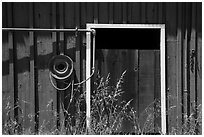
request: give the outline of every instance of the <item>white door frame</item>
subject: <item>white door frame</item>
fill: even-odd
[[[87,24],[86,26],[88,30],[98,28],[115,28],[124,29],[128,28],[137,29],[160,29],[160,62],[161,82],[161,122],[162,134],[166,134],[166,92],[165,73],[165,25],[163,24]],[[87,42],[86,51],[86,78],[90,77],[91,73],[91,69],[95,66],[91,66],[91,50],[95,49],[95,45],[93,46],[91,46],[91,35],[88,31],[86,34],[86,44]],[[91,119],[90,110],[91,104],[90,106],[91,90],[91,81],[89,78],[86,82],[86,111],[87,129],[91,128],[90,127],[90,121]],[[97,37],[97,33],[96,31],[96,35]]]

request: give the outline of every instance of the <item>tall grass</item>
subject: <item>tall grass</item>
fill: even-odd
[[[73,120],[72,116],[68,112],[69,108],[64,108],[63,104],[61,104],[61,107],[68,116],[67,121],[61,120],[60,126],[57,130],[56,126],[52,127],[50,130],[46,129],[47,123],[52,121],[44,122],[39,127],[39,132],[37,133],[34,132],[31,127],[23,127],[23,120],[25,120],[23,113],[19,113],[19,120],[18,122],[13,119],[11,113],[15,110],[11,105],[9,100],[7,100],[8,103],[2,108],[6,114],[7,119],[2,124],[2,134],[34,134],[53,135],[58,134],[63,135],[68,134],[77,135],[75,134],[82,135],[88,134],[101,135],[126,134],[142,134],[157,133],[162,134],[160,125],[156,125],[155,119],[160,119],[161,117],[160,105],[161,103],[159,99],[157,99],[153,102],[140,114],[130,106],[132,100],[126,101],[122,100],[122,96],[125,91],[122,87],[123,81],[126,71],[124,71],[114,86],[110,84],[110,74],[105,78],[98,75],[97,79],[94,84],[96,88],[92,91],[91,100],[91,119],[90,130],[91,131],[87,132],[86,125],[86,117],[85,100],[86,94],[85,92],[81,94],[77,98],[73,95],[69,103],[73,103],[75,97],[75,101],[76,114],[74,115],[75,123],[73,126]],[[194,111],[190,116],[185,115],[184,122],[180,127],[176,126],[169,130],[169,134],[187,134],[193,135],[196,134],[201,134],[202,130],[202,123],[201,104],[197,108],[198,111]],[[128,120],[132,126],[131,133],[121,133],[122,126],[123,120]],[[29,114],[29,120],[34,122],[34,114]],[[57,111],[53,110],[53,114],[56,116]],[[79,92],[79,88],[75,88],[75,92]],[[22,111],[22,110],[18,104],[18,109]],[[141,125],[141,118],[144,121]]]
[[[91,128],[92,134],[100,134],[98,135],[105,134],[113,134],[119,132],[122,125],[121,124],[124,119],[128,117],[128,113],[127,111],[131,100],[127,102],[121,100],[122,95],[124,92],[122,89],[123,78],[126,72],[126,71],[122,73],[122,74],[118,81],[117,80],[116,86],[110,86],[109,82],[110,80],[109,74],[106,79],[101,78],[99,77],[100,80],[96,85],[97,88],[93,91],[92,97],[91,108],[91,115],[92,119],[91,124]]]
[[[193,108],[193,110],[189,116],[185,113],[184,116],[183,121],[181,126],[174,126],[170,129],[169,134],[172,135],[201,135],[202,133],[202,110],[201,105],[200,105],[195,108]]]

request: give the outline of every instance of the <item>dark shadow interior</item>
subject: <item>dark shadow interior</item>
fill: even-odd
[[[126,29],[110,28],[97,28],[96,31],[96,49],[145,49],[149,50],[156,49],[160,49],[160,29],[137,29],[139,28],[134,29],[124,28]]]

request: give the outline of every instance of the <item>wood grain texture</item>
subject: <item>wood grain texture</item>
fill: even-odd
[[[190,47],[189,48],[189,55],[190,53],[189,61],[190,75],[189,73],[190,81],[190,114],[194,114],[195,112],[196,103],[194,102],[196,102],[195,98],[196,88],[195,90],[196,85],[195,80],[196,79],[195,74],[195,57],[196,59],[195,51],[196,41],[195,43],[196,38],[195,33],[196,35],[195,26],[195,21],[196,16],[192,16],[192,15],[196,15],[195,12],[196,11],[195,8],[196,8],[194,4],[193,4],[190,6],[191,10],[189,10],[190,14],[189,12],[190,17],[189,19],[191,23],[191,27],[189,27],[190,33],[189,40],[190,38],[189,43]]]
[[[57,110],[57,90],[53,88],[53,89],[50,93],[50,95],[51,99],[49,103],[48,108],[50,111],[49,115],[51,115],[48,117],[52,118],[50,120],[49,128],[53,128],[51,129],[53,130],[57,128],[57,116],[56,118]],[[51,6],[51,10],[50,8],[51,12],[50,10],[52,16],[51,17],[51,28],[57,28],[56,17],[57,16],[56,9],[56,3],[52,3]],[[56,32],[52,32],[51,36],[52,46],[53,51],[53,55],[57,55],[57,34]]]
[[[177,92],[177,96],[176,94],[177,102],[177,117],[178,121],[177,122],[177,126],[178,128],[181,127],[182,123],[182,110],[183,106],[181,105],[183,105],[182,98],[182,80],[183,82],[182,75],[182,71],[183,73],[182,68],[182,4],[180,3],[178,4],[177,5],[177,9],[178,13],[177,20],[178,27],[177,28],[177,55],[176,53],[177,59],[176,61],[177,65],[177,69],[176,67],[177,75],[177,88],[176,86]]]
[[[2,125],[4,125],[9,118],[9,114],[8,116],[7,113],[9,110],[9,106],[7,105],[13,105],[12,103],[12,99],[10,94],[11,94],[9,90],[10,86],[9,79],[9,52],[9,39],[8,32],[2,32]],[[2,20],[2,27],[8,27],[8,25],[12,25],[7,23],[8,21],[8,10],[7,12],[8,4],[6,3],[2,3],[2,18],[4,18],[4,20]]]
[[[195,101],[197,102],[197,117],[196,115],[197,119],[200,115],[201,117],[202,110],[201,106],[202,102],[202,93],[203,95],[202,90],[202,11],[201,13],[202,9],[202,5],[201,3],[197,3],[196,6],[196,23],[197,21],[196,26],[196,52],[197,50],[196,57],[196,67],[195,65],[196,70],[195,74],[196,78],[196,97]],[[201,129],[200,132],[202,132]],[[198,129],[197,131],[199,131]]]
[[[101,77],[106,78],[110,73],[110,86],[115,86],[120,77],[125,70],[126,72],[126,73],[123,80],[122,88],[124,91],[124,93],[120,101],[128,101],[132,99],[133,99],[131,106],[135,108],[137,111],[138,107],[138,99],[137,95],[138,91],[138,78],[137,76],[138,74],[136,70],[138,67],[138,58],[137,54],[138,52],[137,50],[119,49],[97,49],[96,60],[97,64],[96,68],[97,68],[96,72],[98,72],[98,70]],[[131,125],[127,123],[130,121],[124,121],[122,125],[122,131],[127,132],[131,130]]]
[[[98,24],[99,18],[99,3],[95,2],[93,3],[94,5],[93,9],[94,13],[93,11],[94,19],[94,23],[97,24]]]
[[[183,59],[183,99],[182,97],[183,101],[183,113],[182,113],[184,120],[183,118],[183,123],[185,123],[186,125],[187,121],[186,122],[185,118],[187,115],[188,111],[187,107],[188,108],[187,104],[188,88],[187,90],[188,86],[187,88],[188,84],[187,86],[188,81],[187,76],[188,75],[187,72],[187,57],[188,59],[187,54],[187,34],[188,36],[187,24],[185,23],[187,20],[187,15],[188,17],[187,13],[186,8],[186,3],[181,6],[183,6],[182,10],[183,14],[183,40],[182,38],[183,42],[183,46],[182,49],[183,49],[182,53]]]
[[[34,85],[35,87],[35,83],[34,76],[35,78],[34,69],[34,52],[33,54],[34,50],[34,34],[33,32],[29,32],[29,45],[28,43],[30,50],[30,61],[29,68],[30,66],[29,71],[30,71],[29,78],[29,85],[30,91],[27,98],[29,98],[29,101],[32,105],[32,107],[30,107],[30,112],[29,116],[30,120],[30,127],[31,131],[34,131],[35,119],[34,121],[35,111],[35,90],[33,89],[35,89]],[[29,15],[29,27],[32,28],[34,27],[33,21],[34,19],[33,14],[33,10],[34,8],[33,3],[29,3],[29,13],[28,11]]]
[[[87,13],[87,17],[86,15],[87,18],[86,23],[93,23],[94,19],[94,3],[90,2],[88,3],[87,3],[86,7]]]
[[[80,28],[86,28],[86,23],[117,23],[121,24],[125,23],[132,24],[153,23],[158,24],[165,23],[166,27],[166,46],[167,92],[170,96],[167,101],[167,108],[172,109],[168,116],[167,124],[170,132],[173,126],[179,127],[184,121],[185,114],[189,115],[194,111],[194,107],[199,106],[202,102],[202,16],[202,3],[135,3],[120,3],[116,2],[106,3],[78,3],[71,2],[67,3],[2,3],[2,19],[3,27],[52,28],[57,28],[57,24],[61,28],[74,28],[77,26]],[[42,32],[38,33],[34,32],[2,32],[2,65],[3,72],[2,79],[2,87],[3,107],[7,107],[7,102],[10,102],[11,108],[18,105],[17,102],[19,102],[20,107],[11,111],[10,118],[14,118],[14,112],[19,122],[23,123],[23,127],[33,127],[34,121],[29,122],[29,119],[36,113],[34,120],[38,123],[34,125],[41,130],[45,127],[49,129],[56,125],[56,118],[54,114],[57,108],[57,98],[56,91],[49,82],[47,63],[50,58],[58,53],[57,42],[64,45],[62,51],[73,59],[78,80],[83,80],[85,77],[85,60],[86,62],[85,54],[86,38],[84,33],[79,36],[77,41],[74,32],[59,33],[59,40],[56,33],[52,33]],[[105,49],[101,51],[104,56],[104,62],[98,64],[98,68],[104,68],[102,75],[106,76],[109,72],[115,74],[112,69],[119,65],[117,73],[121,72],[127,64],[129,70],[131,65],[137,65],[139,57],[140,51],[125,51],[116,50],[117,52]],[[137,81],[139,72],[132,77],[132,72],[128,72],[126,76],[131,78],[126,80],[130,83],[135,83],[132,81]],[[158,83],[157,79],[159,70],[156,68],[154,71],[154,83]],[[191,60],[192,49],[196,51],[195,57]],[[3,110],[3,116],[6,120],[10,117]],[[135,60],[133,64],[129,62],[122,63],[125,60]],[[112,85],[117,81],[117,77],[113,76]],[[154,60],[159,56],[157,52],[153,54]],[[154,91],[154,98],[158,98],[158,93]],[[137,89],[137,86],[133,84],[131,87]],[[194,62],[193,66],[194,72],[191,66],[192,61]],[[20,115],[26,117],[23,121]],[[139,110],[139,105],[134,107]],[[28,104],[34,104],[35,108]],[[37,112],[41,113],[38,118]],[[145,93],[140,95],[146,97]],[[160,87],[154,87],[155,90]],[[145,107],[145,101],[142,106]],[[58,9],[56,5],[60,5]],[[51,121],[46,123],[45,121]]]
[[[119,23],[122,23],[123,18],[122,17],[122,3],[117,2],[119,3],[113,3],[113,23],[117,23],[115,24]]]
[[[9,93],[8,99],[9,97],[9,105],[10,107],[8,115],[11,120],[14,120],[14,105],[15,107],[14,102],[14,66],[13,55],[14,57],[13,52],[14,36],[13,32],[8,32],[8,40],[9,56],[9,75],[8,77],[9,85],[8,89]],[[8,21],[8,27],[13,27],[13,20],[12,3],[7,3],[7,7]]]
[[[141,21],[142,16],[141,18],[142,14],[141,16],[141,10],[142,6],[141,8],[141,3],[127,3],[129,4],[128,11],[129,9],[128,15],[130,16],[129,19],[130,17],[129,22],[132,23],[140,23]]]
[[[29,37],[28,32],[16,32],[15,34],[16,52],[17,56],[16,61],[17,65],[17,69],[18,89],[18,103],[20,111],[19,112],[20,121],[19,122],[23,125],[22,128],[29,127],[30,127],[30,121],[29,114],[30,116],[30,111],[34,104],[30,104],[33,102],[30,102],[29,93],[30,85],[28,81],[29,81],[29,70],[30,56]],[[28,18],[27,18],[23,18],[27,16],[28,17],[28,5],[25,3],[21,4],[17,3],[14,4],[14,9],[13,9],[15,14],[14,19],[14,26],[17,27],[24,27],[29,26],[28,23]],[[20,9],[22,10],[17,10]]]
[[[109,3],[99,3],[99,23],[104,24],[108,24],[108,23],[109,19],[108,21],[109,13],[109,8],[108,10]]]
[[[197,32],[196,30],[197,34],[197,45],[196,43],[197,49],[197,53],[198,51],[197,56],[197,91],[198,89],[197,93],[197,97],[198,105],[202,104],[202,89],[201,91],[202,87],[201,89],[202,85],[202,20],[201,22],[202,16],[201,18],[202,14],[202,11],[201,13],[202,8],[202,4],[201,3],[197,3],[197,22],[196,20],[197,24],[196,23],[197,27]]]
[[[175,35],[176,37],[176,26],[177,28],[176,16],[175,16],[177,13],[176,8],[176,4],[174,3],[169,3],[168,5],[167,3],[166,14],[166,22],[172,22],[167,24],[167,31],[169,32],[167,35],[167,48],[166,46],[167,52],[167,59],[168,59],[167,63],[167,67],[168,89],[168,94],[167,92],[168,100],[168,114],[169,122],[168,127],[170,131],[172,129],[170,128],[177,126],[175,125],[177,120],[176,118],[175,118],[177,114],[176,107],[176,86],[177,80],[176,75],[177,77],[176,69],[177,65],[176,64],[177,57],[176,55],[177,41]]]
[[[52,110],[49,106],[52,101],[53,100],[51,95],[55,91],[52,86],[49,79],[49,74],[48,65],[49,59],[53,56],[52,41],[51,33],[49,32],[38,32],[37,34],[36,32],[37,52],[37,59],[38,79],[38,87],[39,107],[39,131],[42,132],[47,130],[51,130],[50,121],[51,123],[50,119],[52,119]],[[50,28],[51,28],[51,25],[50,21],[52,20],[50,16],[51,8],[51,4],[49,3],[45,3],[39,4],[41,3],[35,3],[35,27]]]
[[[148,107],[154,100],[154,69],[151,68],[154,68],[154,51],[148,50],[140,50],[139,53],[139,113],[140,123],[142,127],[146,126],[150,126],[149,125],[145,125],[145,122],[149,114],[153,112],[149,111],[151,112],[146,112],[145,110],[146,108],[149,109]],[[150,107],[152,107],[151,105]]]

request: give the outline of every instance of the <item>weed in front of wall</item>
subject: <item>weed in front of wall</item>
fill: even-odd
[[[110,80],[110,75],[107,76],[106,79],[103,78],[98,75],[99,82],[95,83],[97,88],[93,91],[91,101],[91,121],[91,132],[92,134],[103,135],[119,133],[122,125],[121,124],[124,119],[128,117],[128,115],[127,111],[130,104],[131,100],[127,102],[121,101],[121,97],[124,92],[122,88],[123,80],[124,74],[125,76],[126,71],[124,71],[119,79],[116,84],[116,86],[110,86],[109,82]]]
[[[194,101],[192,104],[191,102],[191,112],[188,116],[187,112],[182,113],[181,121],[180,125],[177,125],[177,123],[170,123],[172,124],[168,134],[173,135],[201,135],[202,133],[202,105],[196,105]],[[170,115],[176,111],[177,107],[176,105],[172,106],[169,106],[167,109],[167,114]],[[177,98],[175,96],[169,95],[169,101],[174,102],[175,102]],[[180,104],[179,108],[183,107],[185,107],[181,104]],[[179,121],[178,117],[177,116],[176,120]]]
[[[95,88],[92,92],[91,97],[91,120],[90,131],[91,132],[87,133],[86,124],[86,111],[85,107],[86,93],[82,93],[77,99],[75,105],[76,109],[76,113],[74,117],[75,121],[75,126],[72,125],[72,116],[67,112],[68,108],[64,108],[63,104],[61,104],[61,109],[69,115],[66,123],[64,118],[60,122],[60,126],[57,130],[56,124],[50,124],[52,123],[56,123],[57,111],[52,108],[53,100],[49,101],[47,105],[47,110],[40,110],[40,112],[49,113],[55,119],[50,119],[50,121],[43,121],[39,126],[39,130],[37,134],[31,127],[23,127],[23,123],[27,120],[34,123],[35,114],[29,114],[26,117],[24,113],[19,104],[26,103],[30,103],[20,100],[18,101],[20,102],[15,108],[11,106],[9,98],[7,100],[3,100],[6,102],[3,109],[6,114],[2,114],[7,118],[2,123],[2,134],[18,134],[31,135],[35,134],[46,135],[84,135],[88,134],[97,135],[104,135],[127,134],[137,134],[135,135],[154,133],[162,134],[161,131],[161,125],[157,125],[155,121],[157,119],[161,119],[161,103],[159,99],[155,99],[152,103],[148,105],[144,111],[140,114],[130,106],[131,100],[126,102],[122,100],[122,96],[125,91],[122,87],[123,81],[126,71],[124,71],[119,79],[115,85],[110,85],[110,74],[105,78],[97,76],[97,82],[95,82]],[[170,129],[168,134],[175,135],[189,135],[202,134],[202,109],[201,104],[194,109],[190,115],[184,114],[183,123],[179,128],[176,124]],[[129,120],[132,125],[132,129],[131,133],[121,133],[122,124],[124,120]],[[14,110],[16,107],[18,110],[18,122],[13,117]],[[167,110],[172,112],[167,112],[167,114],[171,114],[176,107],[177,106],[170,106]],[[72,96],[70,103],[72,103],[74,96]],[[144,121],[141,125],[141,118]],[[75,90],[79,90],[77,87]],[[65,127],[65,123],[67,124]]]

